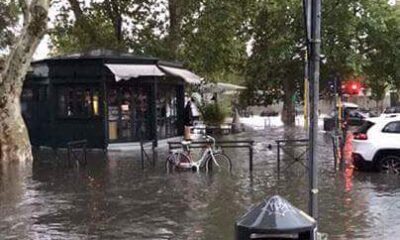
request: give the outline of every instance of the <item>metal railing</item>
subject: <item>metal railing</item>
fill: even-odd
[[[68,157],[67,161],[67,165],[70,166],[72,165],[72,161],[77,166],[86,166],[87,164],[87,141],[88,140],[84,139],[83,140],[71,141],[67,143],[67,153]]]
[[[278,179],[280,178],[281,168],[281,153],[284,153],[290,157],[292,161],[284,170],[285,171],[295,164],[296,163],[300,163],[304,168],[308,170],[308,166],[303,163],[301,159],[307,159],[308,148],[308,144],[309,140],[307,139],[281,139],[275,141],[277,144],[277,169]],[[306,149],[299,154],[295,155],[294,153],[290,153],[287,149],[288,147],[295,148],[302,147]]]

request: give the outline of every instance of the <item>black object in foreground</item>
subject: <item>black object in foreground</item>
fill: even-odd
[[[315,239],[316,221],[301,210],[291,205],[288,201],[277,195],[270,198],[266,199],[260,204],[245,214],[237,220],[235,225],[236,237],[237,240],[259,239]]]

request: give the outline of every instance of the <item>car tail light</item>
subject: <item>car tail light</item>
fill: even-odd
[[[368,138],[367,134],[363,133],[358,133],[354,134],[354,139],[359,140],[368,140]]]

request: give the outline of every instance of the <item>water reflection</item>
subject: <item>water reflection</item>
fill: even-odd
[[[227,153],[233,160],[235,169],[233,176],[186,172],[166,175],[161,159],[165,159],[166,149],[159,149],[159,161],[154,169],[149,163],[142,171],[138,152],[105,157],[102,153],[90,153],[89,164],[85,169],[66,168],[61,164],[64,160],[62,154],[41,156],[47,163],[34,165],[33,169],[25,165],[2,165],[0,173],[0,239],[233,239],[234,220],[266,197],[276,194],[282,195],[296,206],[306,211],[308,202],[307,171],[299,165],[294,165],[281,174],[281,179],[277,181],[276,149],[274,141],[285,136],[298,139],[304,137],[305,133],[300,129],[285,130],[281,128],[274,128],[263,131],[227,136],[228,139],[236,138],[245,139],[251,138],[255,140],[254,172],[250,174],[248,167],[248,152],[242,149],[228,149]],[[329,239],[378,239],[394,239],[395,234],[400,232],[400,185],[398,177],[372,173],[361,173],[349,168],[334,173],[331,140],[321,135],[319,145],[320,226],[321,231],[329,233]],[[289,154],[283,154],[282,159],[284,166],[290,164]],[[299,153],[300,149],[289,149],[289,153]],[[268,149],[267,145],[273,145],[273,149]]]

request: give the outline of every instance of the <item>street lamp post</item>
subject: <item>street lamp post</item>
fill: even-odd
[[[318,185],[317,164],[316,160],[317,152],[318,124],[318,113],[319,91],[320,67],[320,57],[321,35],[321,0],[304,0],[304,4],[306,24],[307,45],[309,49],[310,58],[309,59],[309,77],[310,89],[309,93],[310,97],[309,99],[310,103],[310,117],[309,140],[309,213],[314,219],[318,221]]]

